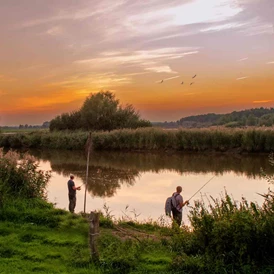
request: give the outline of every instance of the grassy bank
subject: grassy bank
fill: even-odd
[[[274,131],[270,129],[259,128],[247,129],[191,129],[169,130],[163,130],[155,128],[143,128],[141,129],[131,130],[127,129],[121,130],[116,130],[109,132],[95,132],[92,134],[93,146],[95,150],[115,150],[128,151],[132,150],[149,151],[165,150],[186,151],[197,151],[202,152],[206,151],[219,152],[232,152],[236,153],[255,152],[267,153],[274,150]],[[60,149],[83,150],[88,136],[88,132],[33,132],[28,134],[0,135],[0,147],[13,148],[43,148]]]
[[[163,219],[158,223],[138,223],[128,217],[113,221],[110,210],[106,207],[104,217],[101,213],[100,226],[100,232],[98,239],[99,260],[96,264],[91,260],[88,242],[88,226],[87,219],[80,215],[71,214],[64,210],[58,209],[45,201],[46,187],[50,174],[39,171],[33,158],[27,154],[21,157],[17,153],[10,151],[6,154],[0,149],[0,273],[7,273],[118,273],[197,273],[214,274],[237,273],[255,273],[262,274],[273,273],[274,262],[274,193],[270,188],[264,196],[265,200],[262,206],[247,201],[243,198],[239,203],[226,194],[218,199],[209,196],[207,201],[196,201],[189,214],[191,227],[167,227]],[[272,176],[266,178],[270,183],[274,181]],[[273,156],[269,162],[274,165]]]
[[[40,200],[25,200],[19,199],[7,204],[0,209],[0,220],[1,224],[0,231],[0,273],[60,273],[160,273],[170,273],[170,266],[172,259],[172,254],[167,247],[163,246],[159,239],[154,240],[143,236],[140,232],[141,228],[139,227],[137,232],[140,237],[136,235],[136,227],[132,224],[125,223],[115,227],[108,219],[101,217],[100,236],[98,242],[100,260],[98,264],[94,264],[91,260],[88,242],[88,221],[80,215],[73,215],[63,210],[54,209],[53,206]],[[142,231],[147,235],[152,235],[151,228],[146,228]],[[153,235],[157,234],[157,228],[153,227]]]

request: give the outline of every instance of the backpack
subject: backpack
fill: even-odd
[[[177,205],[176,198],[179,194],[177,192],[176,194],[171,196],[172,197],[168,197],[166,200],[165,207],[165,213],[166,215],[171,217],[171,213],[173,209],[176,209],[176,203]]]

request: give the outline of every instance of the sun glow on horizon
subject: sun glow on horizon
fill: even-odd
[[[256,106],[272,106],[274,102],[274,89],[273,68],[274,60],[273,11],[274,3],[269,1],[249,0],[242,1],[230,0],[189,0],[184,2],[177,0],[169,2],[163,0],[155,1],[124,1],[96,0],[91,2],[81,1],[60,2],[57,6],[49,5],[47,1],[41,2],[39,6],[28,4],[14,8],[12,1],[5,4],[5,9],[0,10],[0,27],[2,35],[0,58],[0,115],[7,124],[26,123],[49,120],[53,115],[78,109],[89,94],[108,90],[113,92],[122,104],[132,104],[145,119],[162,120],[178,119],[189,114],[213,112],[219,112]]]

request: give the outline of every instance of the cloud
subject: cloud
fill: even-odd
[[[271,62],[267,62],[266,64],[274,64],[274,61],[269,61]]]
[[[54,22],[69,20],[82,20],[105,14],[107,14],[117,8],[121,5],[125,3],[125,0],[118,0],[114,2],[105,1],[101,1],[96,3],[93,2],[89,5],[84,6],[86,7],[81,7],[81,5],[79,2],[79,6],[69,8],[69,7],[65,6],[61,11],[54,15],[50,15],[46,17],[37,19],[28,20],[24,22],[17,26],[18,29],[25,28],[34,27],[34,26],[46,24]]]
[[[167,81],[178,78],[181,76],[176,76],[172,77],[166,78],[155,82],[158,83],[162,83],[162,81]]]
[[[255,104],[268,103],[273,101],[271,100],[256,100],[258,101],[253,101],[254,105]]]
[[[240,59],[239,58],[238,62],[242,62],[248,60],[248,57]]]
[[[63,33],[63,28],[59,26],[55,26],[51,28],[46,31],[46,34],[53,36],[57,36]]]
[[[178,73],[174,71],[168,66],[155,66],[153,67],[148,67],[144,69],[150,71],[152,72],[161,73]]]
[[[202,32],[218,32],[220,31],[233,29],[240,28],[246,25],[245,23],[234,22],[232,23],[220,24],[205,28],[200,30]]]
[[[114,73],[107,73],[97,74],[93,73],[95,74],[83,75],[78,75],[69,77],[65,80],[63,81],[59,81],[48,84],[48,86],[59,86],[63,88],[71,89],[88,90],[93,89],[91,90],[96,91],[110,87],[116,87],[126,85],[132,83],[132,78],[129,73],[128,75],[124,74],[118,75]]]
[[[189,1],[183,4],[173,6],[169,7],[167,6],[157,9],[151,11],[146,13],[142,13],[128,17],[124,23],[127,27],[138,33],[160,32],[166,28],[170,28],[176,26],[182,26],[201,23],[216,22],[221,22],[226,20],[236,15],[242,11],[242,8],[237,5],[236,4],[232,5],[230,0],[213,0],[209,1],[199,0],[195,0],[193,1]]]
[[[249,76],[243,76],[245,77],[240,77],[235,80],[243,80],[251,77]]]
[[[77,60],[73,63],[80,65],[86,65],[94,68],[105,67],[112,69],[116,68],[120,66],[123,67],[132,66],[141,68],[144,70],[159,73],[176,73],[170,67],[168,63],[173,59],[182,58],[188,55],[199,54],[198,47],[176,47],[172,48],[164,48],[148,50],[132,51],[133,52],[125,51],[121,51],[103,52],[97,57],[89,59]]]

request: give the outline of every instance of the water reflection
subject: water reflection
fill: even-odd
[[[135,153],[93,152],[89,167],[88,190],[90,194],[87,198],[87,211],[94,210],[102,210],[105,203],[109,206],[113,215],[118,218],[124,215],[125,208],[129,205],[131,210],[135,209],[137,213],[141,213],[139,220],[152,219],[156,220],[165,213],[163,209],[166,197],[174,191],[177,185],[182,185],[184,198],[188,199],[207,181],[214,175],[217,176],[191,200],[191,207],[195,199],[202,199],[205,195],[217,198],[226,190],[235,200],[239,201],[243,195],[249,201],[262,203],[263,198],[256,193],[265,193],[269,185],[266,180],[262,179],[260,168],[264,169],[267,174],[271,174],[272,168],[269,164],[267,155],[213,155],[199,154]],[[75,174],[76,185],[84,184],[86,176],[86,158],[82,151],[56,151],[52,150],[44,151],[33,150],[28,152],[40,159],[40,168],[44,170],[52,170],[52,177],[48,189],[48,195],[49,201],[57,203],[57,207],[67,209],[68,202],[67,195],[67,182],[70,173]],[[76,212],[83,211],[84,197],[84,191],[78,191],[77,196]],[[189,224],[187,216],[189,209],[185,207],[183,218],[184,222]]]
[[[216,154],[212,155],[200,154],[195,154],[139,153],[98,152],[93,152],[90,160],[88,184],[88,190],[91,195],[101,197],[112,197],[122,185],[133,186],[141,173],[150,172],[157,173],[167,171],[175,172],[181,175],[192,174],[203,174],[212,173],[216,175],[221,175],[231,172],[239,176],[243,175],[250,179],[257,179],[261,177],[261,167],[268,175],[272,172],[269,164],[267,155],[232,155]],[[50,162],[52,171],[65,177],[72,173],[79,177],[84,184],[86,178],[86,159],[84,153],[80,151],[60,151],[50,150],[42,151],[34,150],[29,152],[39,159]]]

